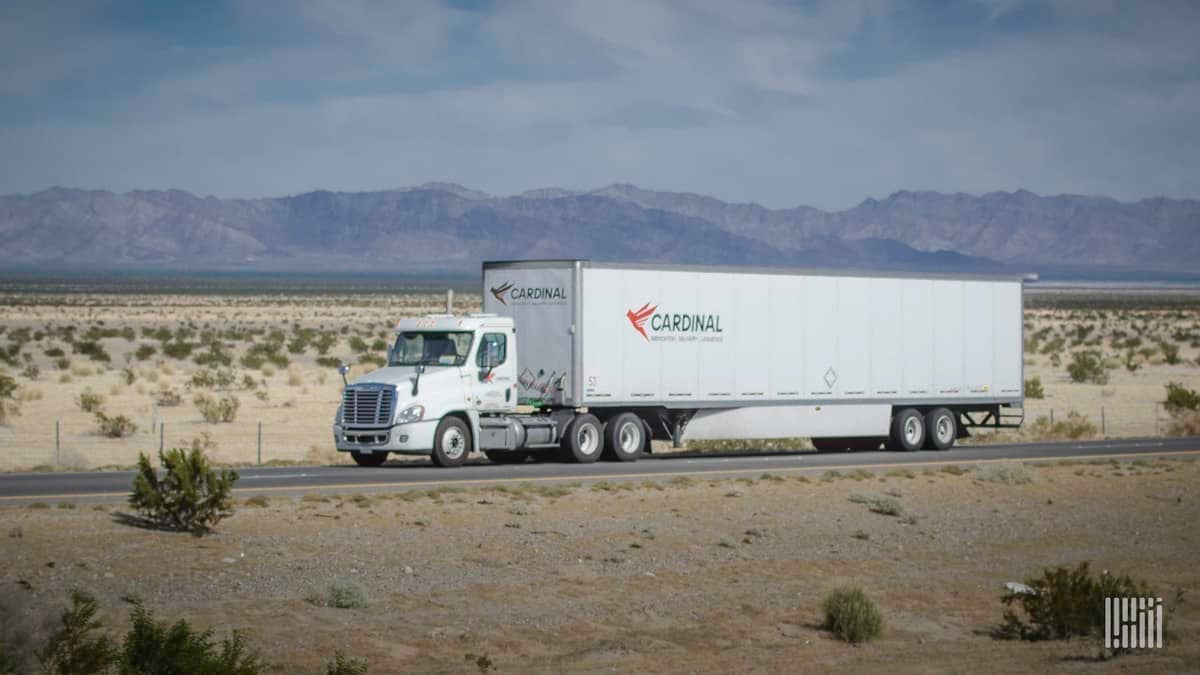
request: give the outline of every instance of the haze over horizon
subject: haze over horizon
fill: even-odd
[[[808,205],[835,212],[903,190],[976,194],[1027,189],[1039,195],[1102,195],[1128,202],[1157,196],[1200,197],[1200,7],[1192,3],[970,1],[941,6],[907,2],[722,3],[430,2],[127,4],[13,2],[0,10],[0,194],[30,193],[54,186],[117,191],[179,188],[202,196],[249,197],[294,195],[316,189],[361,192],[446,180],[502,196],[548,186],[587,191],[616,182],[782,208]]]

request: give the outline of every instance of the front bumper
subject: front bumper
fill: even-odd
[[[335,424],[333,428],[334,443],[337,451],[348,452],[353,451],[362,453],[381,452],[390,452],[419,455],[428,455],[432,453],[434,437],[438,421],[433,420],[397,425],[388,428],[370,427],[345,427]]]

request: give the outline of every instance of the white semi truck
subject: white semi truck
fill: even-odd
[[[347,384],[333,427],[335,446],[366,466],[380,465],[390,453],[429,455],[440,466],[458,466],[475,450],[496,462],[521,462],[532,456],[552,455],[584,464],[602,458],[629,462],[650,451],[650,440],[810,437],[818,450],[949,448],[971,428],[1019,426],[1023,400],[1022,277],[1009,277],[599,263],[580,259],[483,263],[483,314],[437,315],[399,321],[387,365]]]

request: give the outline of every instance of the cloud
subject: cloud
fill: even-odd
[[[96,7],[33,4],[4,11],[0,36],[27,33],[44,42],[43,60],[12,67],[19,47],[1,46],[0,94],[11,114],[0,114],[0,192],[31,191],[57,184],[114,189],[174,187],[226,196],[277,195],[318,188],[353,190],[384,189],[444,178],[501,195],[546,186],[589,188],[620,181],[786,207],[802,203],[837,209],[902,188],[977,192],[1025,187],[1040,192],[1106,193],[1119,198],[1200,194],[1200,49],[1193,38],[1200,16],[1192,5],[1144,4],[1033,6],[1020,2],[960,3],[954,12],[930,12],[922,2],[816,2],[802,8],[767,0],[740,3],[655,1],[598,3],[567,0],[502,3],[264,2],[241,0],[206,19],[167,17],[148,27],[113,26]]]

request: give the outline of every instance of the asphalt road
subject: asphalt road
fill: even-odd
[[[676,454],[646,458],[630,463],[601,462],[588,465],[561,463],[528,463],[520,465],[494,465],[483,460],[455,469],[440,469],[427,462],[398,462],[381,467],[327,466],[254,467],[239,469],[238,493],[366,492],[457,485],[532,482],[663,479],[682,475],[715,477],[772,473],[820,473],[828,470],[879,469],[985,463],[1010,460],[1033,461],[1127,458],[1142,456],[1200,455],[1200,438],[1148,438],[1081,442],[972,446],[937,452],[883,452],[829,453],[801,452]],[[0,473],[0,504],[62,499],[119,500],[128,496],[133,472]]]

